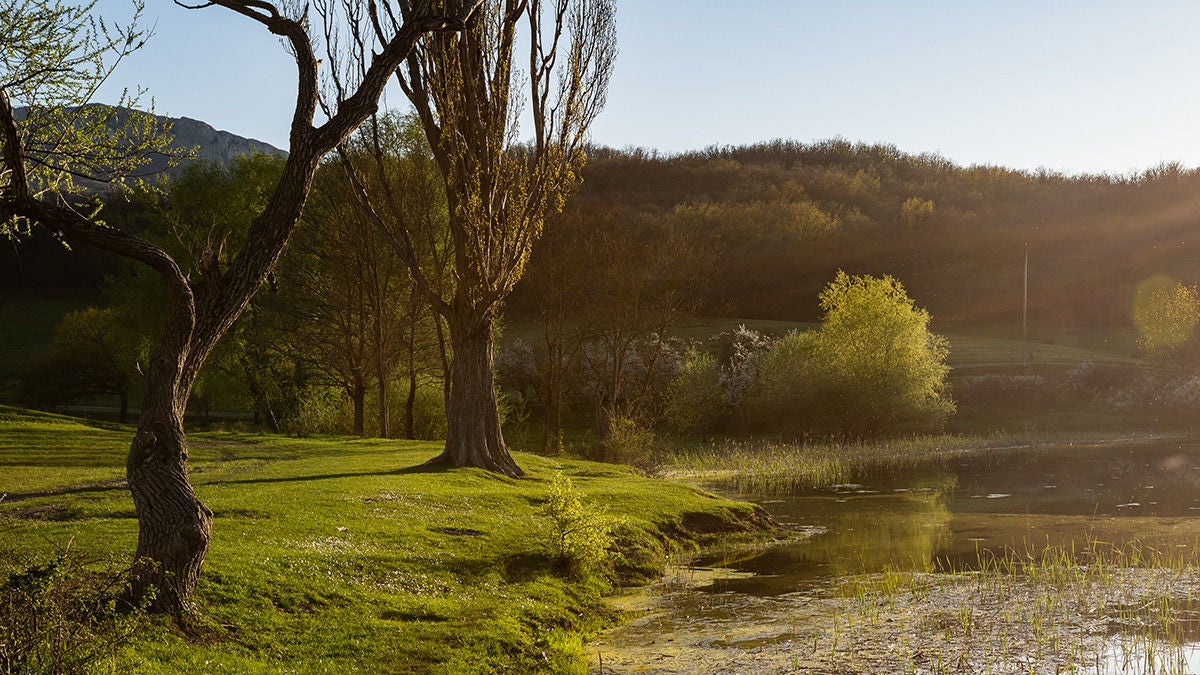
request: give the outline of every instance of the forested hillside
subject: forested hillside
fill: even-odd
[[[666,157],[639,150],[593,149],[580,187],[546,225],[513,295],[503,309],[508,330],[496,360],[501,384],[516,395],[515,418],[531,413],[546,424],[542,439],[554,448],[564,415],[604,436],[615,421],[635,416],[640,424],[685,426],[671,406],[672,381],[692,372],[689,391],[715,391],[706,378],[732,377],[738,357],[770,349],[752,332],[689,334],[678,329],[687,317],[730,328],[753,319],[814,322],[823,317],[818,298],[838,273],[895,279],[904,299],[927,312],[936,332],[1018,338],[1021,332],[1025,250],[1029,259],[1029,331],[1033,339],[1051,343],[1074,331],[1102,336],[1130,335],[1135,288],[1150,279],[1194,284],[1200,276],[1200,254],[1193,233],[1200,224],[1200,173],[1169,164],[1137,175],[1072,177],[991,167],[960,167],[939,157],[833,140],[809,145],[782,141]],[[384,237],[354,209],[348,188],[331,169],[320,174],[315,201],[270,285],[219,349],[192,397],[194,410],[247,410],[269,428],[331,430],[437,437],[450,351],[443,332]],[[0,289],[29,308],[102,306],[106,314],[80,314],[59,325],[52,350],[50,336],[58,315],[23,321],[8,337],[12,355],[0,370],[0,396],[27,404],[136,400],[145,339],[159,324],[145,298],[161,292],[151,280],[86,247],[70,251],[45,234],[0,252]],[[171,247],[189,266],[203,263],[211,239],[188,234],[216,228],[235,240],[246,225],[245,214],[274,179],[270,157],[195,166],[175,176],[162,199],[109,197],[101,213],[111,222]],[[437,204],[429,204],[427,279],[449,286]],[[1123,338],[1116,356],[1133,357],[1132,340]],[[66,365],[82,360],[93,367],[86,377]],[[83,345],[101,344],[105,355],[86,357]],[[400,160],[421,167],[419,151]],[[97,377],[94,365],[116,363]]]
[[[840,268],[852,274],[891,274],[899,279],[942,327],[1020,325],[1025,248],[1028,244],[1030,323],[1042,331],[1128,324],[1135,285],[1158,274],[1189,283],[1200,277],[1200,172],[1171,164],[1125,176],[1069,176],[1048,172],[1030,173],[989,166],[960,167],[936,155],[907,155],[890,146],[831,140],[813,144],[779,141],[750,146],[717,148],[676,156],[663,156],[641,150],[599,150],[592,153],[580,188],[559,220],[547,226],[547,243],[535,256],[514,308],[522,312],[534,304],[540,272],[566,255],[578,261],[568,266],[588,295],[612,293],[605,269],[641,267],[659,289],[671,288],[699,312],[712,315],[812,321],[817,315],[816,293]]]

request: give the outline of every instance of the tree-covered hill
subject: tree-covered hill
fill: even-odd
[[[1067,176],[1046,171],[1031,173],[991,166],[960,167],[937,155],[909,155],[892,146],[856,144],[837,139],[810,144],[783,141],[665,156],[639,150],[602,149],[592,152],[581,189],[558,221],[548,226],[547,239],[580,242],[574,251],[548,246],[532,262],[531,280],[555,257],[583,257],[581,284],[596,283],[595,268],[618,263],[608,248],[595,246],[595,231],[605,231],[607,240],[634,241],[643,260],[657,247],[655,266],[694,266],[678,290],[706,314],[796,320],[815,318],[817,292],[840,269],[859,274],[890,274],[899,278],[940,325],[1020,325],[1025,248],[1028,244],[1030,322],[1046,331],[1128,324],[1134,287],[1148,278],[1163,274],[1191,284],[1200,276],[1200,172],[1169,163],[1138,174]],[[528,282],[515,306],[526,307],[538,291]]]

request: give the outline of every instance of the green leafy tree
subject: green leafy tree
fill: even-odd
[[[353,193],[353,187],[342,168],[332,163],[318,173],[313,196],[290,258],[283,263],[278,280],[282,302],[274,303],[279,313],[290,316],[296,355],[332,384],[342,388],[353,401],[355,433],[364,433],[364,402],[373,379],[380,436],[391,435],[390,409],[394,379],[404,382],[403,425],[394,430],[409,439],[416,434],[418,389],[443,378],[443,326],[405,264]],[[367,154],[376,151],[392,176],[403,176],[404,190],[394,198],[402,201],[415,247],[419,247],[422,274],[437,289],[452,286],[447,261],[446,207],[439,178],[418,119],[388,112],[375,121],[367,148],[352,142],[353,151]],[[388,222],[389,232],[397,226]]]
[[[104,168],[99,177],[116,182],[134,175],[147,159],[145,152],[129,154],[127,135],[90,122],[90,98],[117,62],[139,46],[146,33],[133,27],[112,30],[91,15],[93,6],[69,7],[56,0],[5,0],[0,6],[0,29],[5,37],[0,55],[0,220],[6,233],[19,233],[36,223],[72,244],[92,246],[143,263],[162,279],[169,298],[159,314],[163,326],[147,362],[141,414],[127,460],[127,477],[140,527],[135,559],[145,562],[130,595],[140,597],[153,590],[152,610],[180,615],[189,606],[211,538],[212,512],[197,497],[188,478],[188,450],[183,424],[184,409],[204,363],[273,270],[297,224],[321,159],[375,112],[385,85],[427,32],[462,30],[483,0],[433,1],[374,4],[370,17],[391,16],[395,21],[358,35],[360,51],[347,55],[337,37],[340,26],[366,21],[358,2],[279,6],[264,0],[213,0],[192,8],[220,7],[256,22],[287,45],[297,67],[297,96],[290,127],[289,153],[277,183],[247,230],[242,245],[222,259],[219,237],[196,274],[188,275],[166,248],[100,221],[96,209],[82,209],[67,199],[72,179],[89,166]],[[322,92],[318,53],[339,64],[338,73],[353,73],[353,80],[338,79],[337,86]],[[163,135],[149,132],[146,144],[133,143],[144,150],[160,146]],[[18,117],[14,100],[30,112]],[[315,122],[318,108],[324,113],[322,123]],[[119,129],[140,130],[137,123]]]
[[[1181,365],[1197,350],[1190,344],[1196,342],[1196,329],[1200,321],[1200,289],[1161,276],[1152,278],[1139,285],[1134,297],[1133,320],[1139,332],[1138,345],[1140,351],[1153,358]]]
[[[145,342],[135,333],[127,329],[128,325],[118,313],[111,309],[90,308],[66,314],[57,326],[51,349],[21,374],[22,400],[32,405],[43,406],[93,400],[97,397],[114,396],[119,400],[119,422],[126,422],[130,398],[140,378],[137,364],[142,355]]]
[[[832,388],[839,393],[844,428],[853,432],[907,431],[939,426],[954,410],[945,381],[950,369],[945,362],[949,352],[948,340],[929,331],[930,314],[925,310],[917,307],[898,280],[892,277],[852,276],[840,271],[834,281],[820,294],[820,305],[824,313],[817,346],[821,363],[831,377]]]
[[[759,358],[757,391],[749,398],[751,420],[795,433],[810,433],[852,436],[905,433],[938,428],[955,409],[946,385],[948,342],[929,330],[930,314],[917,306],[894,277],[851,276],[841,271],[819,296],[824,316],[818,331],[791,334],[780,340]]]

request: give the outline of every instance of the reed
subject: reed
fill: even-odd
[[[1158,436],[1137,436],[1115,439],[1092,435],[1064,436],[1048,433],[1023,433],[1006,435],[978,436],[935,435],[883,440],[786,442],[766,439],[724,439],[707,444],[677,449],[667,457],[666,476],[680,480],[722,484],[743,494],[784,495],[851,482],[869,476],[941,465],[957,459],[988,453],[1026,452],[1060,448],[1064,446],[1101,445],[1114,442],[1127,443],[1162,439]]]
[[[832,653],[832,659],[806,665],[851,671],[948,673],[987,672],[1187,673],[1200,666],[1200,602],[1200,574],[1193,559],[1172,551],[1163,551],[1136,544],[1119,546],[1094,540],[1083,551],[1053,547],[996,553],[981,551],[975,567],[937,572],[899,572],[888,569],[880,573],[846,578],[835,585],[833,593],[840,600],[834,636],[824,635],[830,646],[814,644],[813,655]],[[846,634],[855,634],[856,651],[833,651]]]

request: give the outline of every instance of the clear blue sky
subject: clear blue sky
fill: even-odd
[[[620,53],[607,107],[593,127],[593,142],[616,147],[639,146],[674,153],[719,144],[740,144],[778,138],[808,141],[839,136],[855,141],[891,143],[908,152],[935,152],[962,164],[990,164],[1057,171],[1123,173],[1169,161],[1200,164],[1200,2],[1181,0],[1133,2],[1098,0],[839,0],[618,0]],[[294,90],[294,66],[277,39],[256,24],[217,7],[189,12],[166,0],[148,0],[147,15],[158,27],[149,45],[122,65],[111,87],[144,85],[156,99],[158,113],[202,119],[216,127],[285,147]],[[127,15],[127,0],[100,0],[99,8],[115,16]]]

